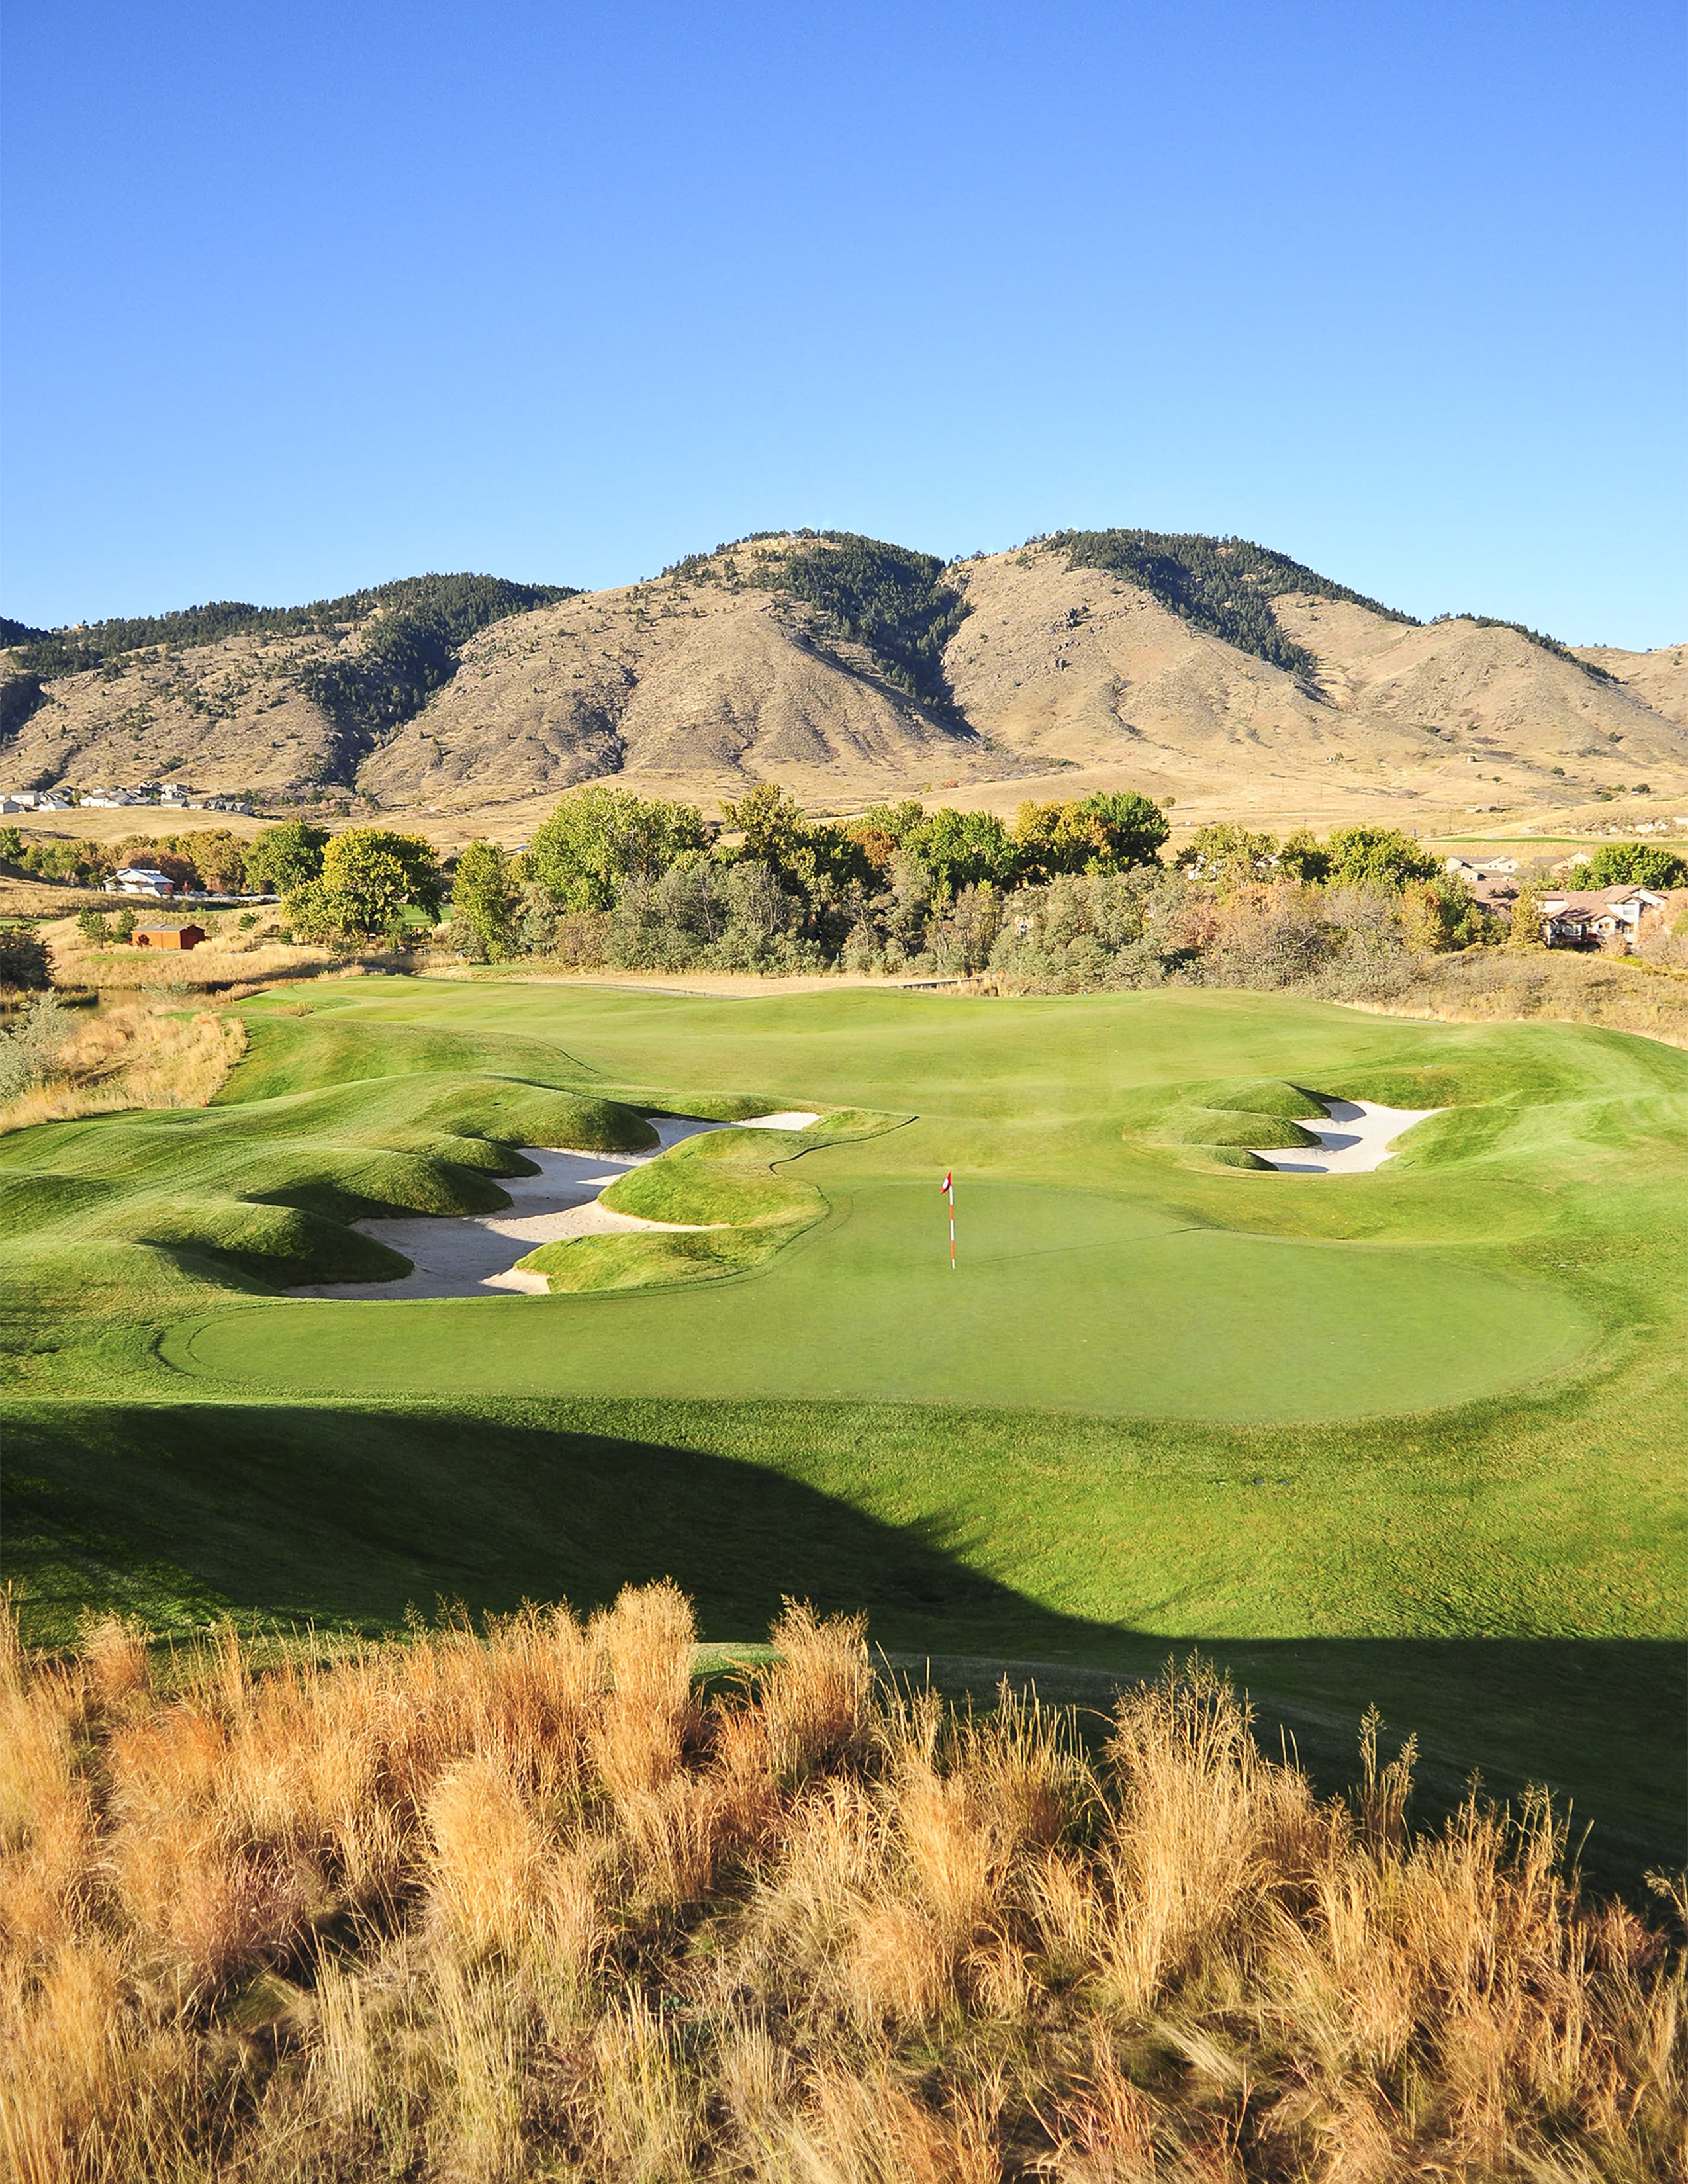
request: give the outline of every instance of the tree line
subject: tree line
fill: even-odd
[[[1296,983],[1346,950],[1446,952],[1505,939],[1507,931],[1433,855],[1392,827],[1356,826],[1278,838],[1230,824],[1204,827],[1169,862],[1166,814],[1149,799],[1127,794],[1022,805],[1011,825],[992,813],[928,808],[916,800],[876,805],[847,822],[811,822],[777,785],[764,783],[723,808],[723,825],[713,827],[697,808],[598,785],[568,794],[521,855],[479,840],[461,852],[453,876],[449,935],[465,955],[491,962],[531,956],[625,968],[876,971],[969,976],[989,971],[1024,990],[1063,990],[1174,979]]]

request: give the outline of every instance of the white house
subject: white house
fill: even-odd
[[[125,894],[158,898],[168,897],[175,892],[175,883],[162,872],[146,867],[127,867],[118,870],[105,884],[105,891]]]

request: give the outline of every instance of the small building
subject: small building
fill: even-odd
[[[188,951],[202,943],[207,938],[204,930],[192,922],[178,925],[156,925],[136,928],[133,936],[133,944],[138,947],[159,950]]]
[[[1644,916],[1666,908],[1665,894],[1635,885],[1617,885],[1597,890],[1544,895],[1540,905],[1543,944],[1548,946],[1625,949],[1638,936]]]
[[[1445,861],[1446,871],[1452,876],[1462,878],[1473,885],[1482,880],[1515,874],[1518,869],[1518,860],[1505,855],[1478,860],[1468,860],[1455,855],[1448,855]]]
[[[175,882],[163,872],[148,867],[125,867],[117,871],[105,884],[105,892],[163,899],[175,893]]]

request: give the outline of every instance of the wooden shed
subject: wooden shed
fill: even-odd
[[[192,922],[177,925],[157,925],[136,928],[133,936],[134,944],[138,947],[161,950],[190,950],[205,939],[205,931]]]

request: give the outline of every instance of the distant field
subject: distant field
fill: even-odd
[[[1681,1181],[1688,1056],[1635,1038],[1559,1025],[1418,1024],[1259,995],[1195,992],[997,1003],[861,990],[730,1001],[561,986],[398,980],[339,984],[244,1009],[252,1048],[215,1106],[51,1125],[1,1142],[14,1365],[6,1561],[38,1636],[64,1635],[81,1605],[111,1600],[182,1630],[225,1609],[328,1628],[389,1628],[443,1596],[482,1609],[564,1594],[582,1605],[666,1573],[694,1592],[707,1639],[759,1638],[784,1593],[868,1609],[884,1643],[988,1685],[1003,1661],[1134,1674],[1195,1644],[1233,1666],[1334,1779],[1368,1700],[1428,1746],[1427,1792],[1446,1802],[1474,1766],[1505,1787],[1535,1776],[1571,1789],[1610,1872],[1681,1855],[1683,1568],[1680,1501]],[[738,1116],[786,1107],[872,1111],[875,1135],[794,1142],[776,1171],[817,1191],[825,1216],[749,1273],[636,1293],[365,1305],[278,1298],[286,1283],[381,1277],[384,1247],[345,1225],[362,1214],[488,1209],[524,1143],[637,1143],[637,1107]],[[1300,1179],[1219,1167],[1190,1138],[1245,1144],[1262,1083],[1441,1109],[1377,1175]],[[948,1268],[944,1169],[955,1172],[961,1266]]]

